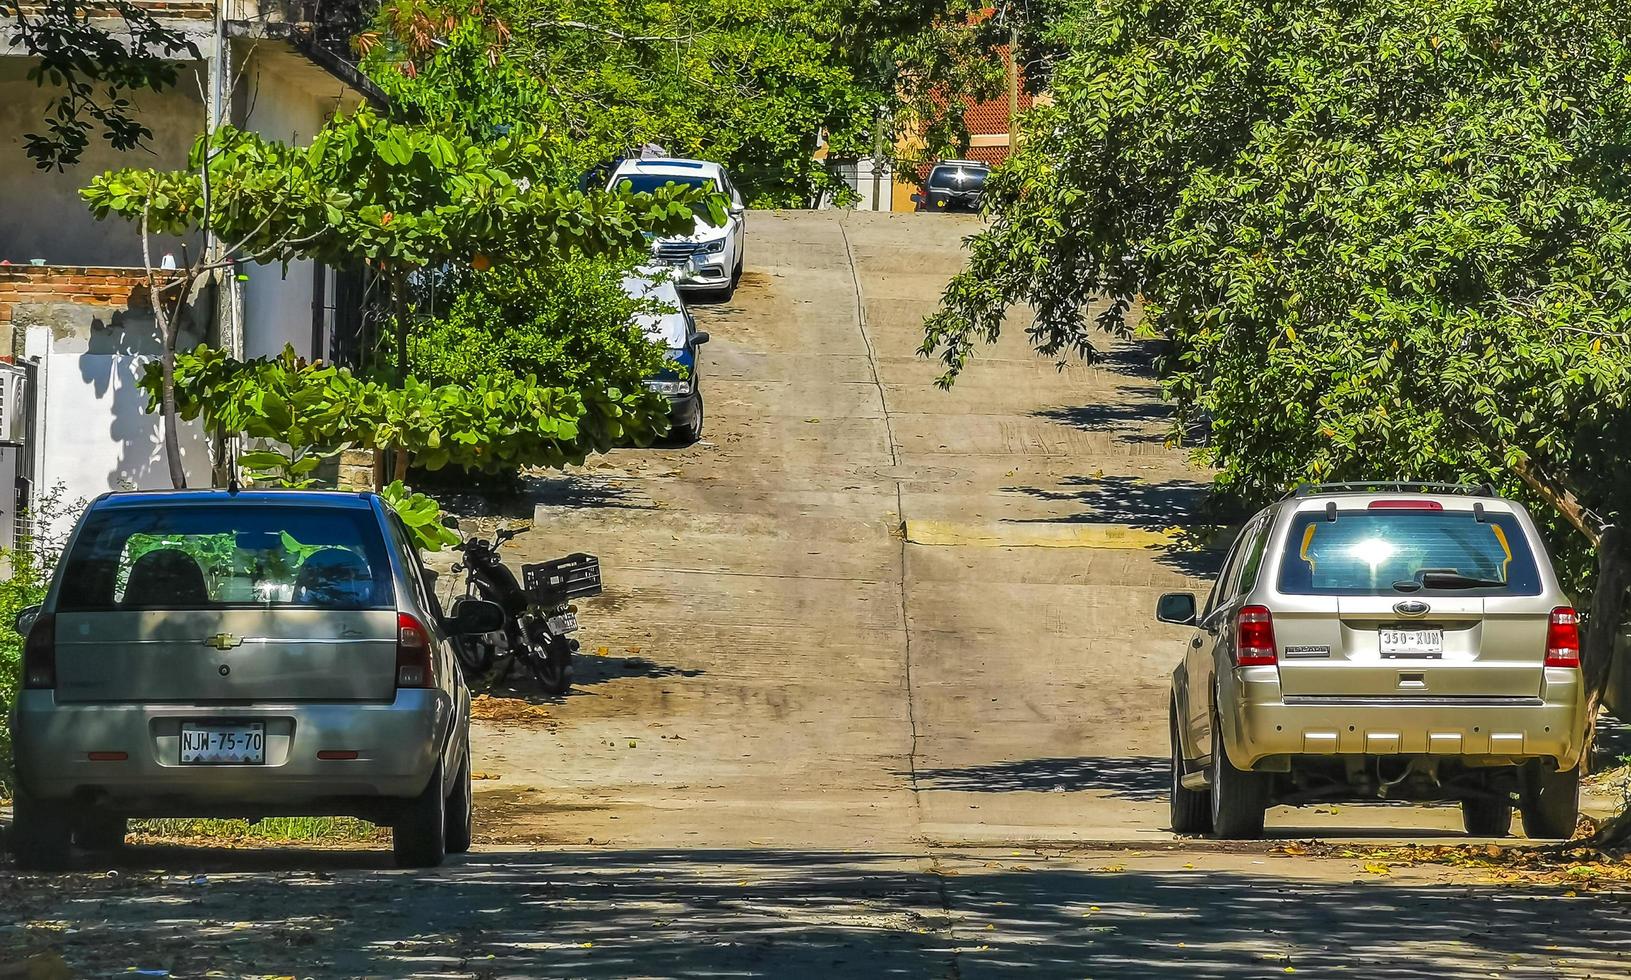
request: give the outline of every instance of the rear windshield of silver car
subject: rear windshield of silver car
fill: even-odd
[[[326,609],[388,608],[394,605],[392,575],[378,523],[370,510],[244,504],[100,509],[90,512],[67,557],[57,607],[61,613],[123,610],[294,607]]]
[[[1338,512],[1334,521],[1323,511],[1298,514],[1290,524],[1277,587],[1282,594],[1313,595],[1538,595],[1542,590],[1536,560],[1520,523],[1510,514],[1485,513],[1481,519],[1474,511],[1385,508]]]

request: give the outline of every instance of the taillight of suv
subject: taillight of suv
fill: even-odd
[[[1246,605],[1239,608],[1235,615],[1235,666],[1254,666],[1273,665],[1277,663],[1276,645],[1271,612],[1268,608],[1260,605]]]
[[[1546,641],[1545,665],[1549,667],[1579,668],[1580,664],[1581,645],[1576,611],[1569,607],[1558,607],[1551,612]]]
[[[430,688],[436,686],[429,635],[423,624],[415,617],[406,613],[400,613],[398,617],[397,672],[397,688]]]
[[[54,616],[40,612],[30,628],[25,643],[23,654],[23,687],[27,689],[54,689],[56,685],[56,656]]]

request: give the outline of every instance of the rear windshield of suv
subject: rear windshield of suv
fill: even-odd
[[[1522,527],[1512,515],[1487,513],[1482,522],[1470,511],[1385,509],[1339,512],[1334,522],[1323,512],[1301,513],[1291,523],[1277,585],[1282,594],[1343,595],[1393,594],[1536,595],[1542,591],[1536,561]]]
[[[57,607],[60,612],[267,607],[338,609],[388,608],[395,603],[391,572],[376,519],[370,511],[245,504],[93,509],[67,555]]]

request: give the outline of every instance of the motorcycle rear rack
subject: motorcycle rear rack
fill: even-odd
[[[522,566],[524,588],[530,600],[540,606],[552,608],[563,605],[573,599],[592,597],[602,594],[602,580],[599,562],[596,556],[579,553],[551,561]]]

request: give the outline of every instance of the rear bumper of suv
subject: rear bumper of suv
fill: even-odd
[[[1579,670],[1548,668],[1542,694],[1527,698],[1437,698],[1421,696],[1371,697],[1283,697],[1277,674],[1271,667],[1239,670],[1238,703],[1222,713],[1228,755],[1235,768],[1248,769],[1273,756],[1378,756],[1419,755],[1454,757],[1468,763],[1500,764],[1535,759],[1554,759],[1560,769],[1572,769],[1579,762],[1585,743],[1585,696]]]
[[[21,786],[36,798],[117,807],[130,814],[275,815],[323,812],[322,801],[411,798],[421,793],[431,775],[452,717],[450,698],[440,690],[401,690],[392,703],[297,703],[236,706],[171,704],[56,704],[53,691],[22,691],[13,713],[14,752]],[[180,728],[183,721],[262,722],[266,731],[265,765],[181,765]],[[357,754],[352,758],[319,759],[319,753]]]

